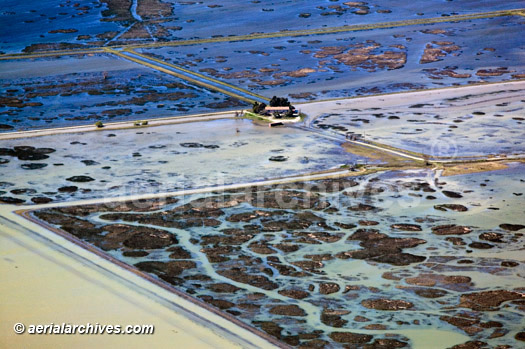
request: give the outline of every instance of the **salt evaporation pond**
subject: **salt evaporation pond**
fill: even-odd
[[[247,182],[330,169],[365,159],[345,152],[337,143],[314,134],[291,128],[270,128],[241,119],[236,120],[228,119],[130,130],[88,132],[83,134],[69,134],[3,141],[0,169],[2,176],[1,195],[24,201],[37,197],[46,197],[60,201],[107,196],[112,197],[160,192],[167,192],[188,188],[196,188],[227,184]],[[16,157],[15,147],[29,146],[38,148],[55,150],[42,159],[30,160],[22,155],[22,160]],[[81,177],[77,182],[66,180],[74,176],[86,176],[83,182]],[[284,161],[270,161],[271,157],[284,157]]]
[[[299,107],[310,116],[309,123],[316,128],[341,134],[352,132],[364,135],[364,139],[435,157],[483,157],[502,154],[509,155],[522,155],[525,151],[525,130],[523,126],[525,107],[524,92],[524,83],[513,83],[508,85],[481,86],[458,90],[440,90],[417,93],[403,99],[400,95],[383,96],[380,101],[364,98],[355,100],[351,99],[333,102],[305,104]]]
[[[354,2],[326,0],[313,2],[308,0],[290,1],[271,1],[243,2],[236,0],[228,0],[212,5],[205,2],[190,2],[174,1],[174,12],[180,16],[177,20],[167,22],[164,26],[168,28],[172,27],[171,36],[178,38],[200,38],[213,36],[219,34],[223,36],[248,34],[254,32],[273,32],[287,30],[295,30],[359,24],[406,20],[490,11],[522,8],[522,4],[516,0],[504,2],[492,0],[477,1],[471,0],[458,2],[450,1],[432,0],[423,2],[415,1],[397,1],[391,0],[359,2]]]
[[[128,204],[111,204],[52,208],[36,211],[35,216],[99,248],[117,259],[155,276],[160,280],[293,346],[305,345],[326,347],[378,345],[382,343],[388,347],[411,345],[425,346],[429,338],[446,337],[441,343],[446,346],[472,340],[519,347],[517,334],[522,328],[524,305],[524,225],[523,196],[525,188],[525,165],[514,162],[507,170],[448,177],[442,177],[429,170],[393,171],[358,177],[255,188],[228,192],[176,197],[160,202],[142,203],[141,208]]]
[[[139,49],[144,53],[157,55],[165,60],[203,74],[270,97],[274,95],[287,95],[294,100],[316,100],[426,88],[469,84],[477,82],[498,81],[521,78],[525,72],[522,58],[523,52],[523,41],[520,34],[523,30],[523,20],[519,15],[448,23],[442,23],[344,33],[274,38],[170,47]],[[439,52],[439,56],[431,58],[424,54]]]
[[[87,41],[78,35],[88,36],[88,39],[97,40],[96,35],[111,31],[122,30],[122,26],[115,22],[103,21],[101,12],[107,8],[104,4],[86,0],[71,1],[43,0],[36,2],[31,2],[11,0],[3,0],[0,15],[0,21],[4,29],[0,34],[0,51],[9,53],[18,52],[33,44],[40,44],[52,42],[67,42],[71,44],[80,46]],[[57,32],[66,29],[74,29],[74,31],[64,32]]]
[[[3,96],[0,110],[3,114],[0,131],[5,131],[92,124],[97,120],[108,121],[138,120],[146,118],[169,117],[244,108],[249,104],[219,93],[189,84],[182,80],[138,65],[125,60],[106,55],[90,55],[77,57],[63,57],[52,59],[6,61],[0,62],[0,92]]]
[[[11,53],[21,51],[34,44],[43,46],[34,46],[30,48],[72,48],[86,46],[143,42],[174,40],[248,34],[255,32],[273,32],[285,30],[294,30],[416,19],[519,8],[523,7],[521,1],[471,0],[458,2],[437,0],[399,2],[391,0],[378,2],[313,1],[248,1],[229,0],[217,2],[165,1],[138,2],[138,6],[132,6],[132,1],[121,2],[112,0],[101,2],[80,0],[73,2],[50,0],[33,3],[8,0],[3,2],[4,9],[0,14],[0,20],[11,30],[0,32],[0,51]]]

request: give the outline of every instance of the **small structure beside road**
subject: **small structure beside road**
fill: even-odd
[[[286,97],[278,97],[274,96],[269,102],[269,106],[264,103],[259,103],[255,102],[253,106],[252,111],[256,114],[263,116],[270,116],[278,119],[281,118],[294,118],[299,116],[299,113]]]
[[[286,113],[290,110],[290,106],[267,106],[263,109],[267,113],[272,113],[276,112],[281,113]]]
[[[363,134],[356,133],[352,132],[348,132],[345,134],[345,138],[348,140],[353,141],[360,141],[364,140]]]

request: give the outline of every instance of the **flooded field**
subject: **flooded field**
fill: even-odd
[[[519,34],[524,29],[523,17],[513,16],[448,23],[443,23],[368,31],[252,40],[201,45],[141,49],[140,51],[206,75],[267,96],[278,95],[287,95],[293,100],[315,100],[445,86],[462,85],[487,81],[500,81],[525,77],[525,68],[523,64],[523,41]]]
[[[0,172],[10,175],[2,177],[0,201],[20,203],[30,200],[37,203],[108,196],[112,197],[170,191],[260,180],[330,169],[367,159],[347,153],[336,143],[312,133],[291,129],[271,129],[266,126],[256,126],[250,120],[223,120],[138,129],[47,136],[29,139],[2,141],[0,152]]]
[[[102,21],[102,12],[106,7],[103,2],[85,0],[73,1],[42,0],[37,3],[31,2],[22,2],[14,0],[4,0],[2,4],[2,9],[0,13],[0,20],[5,28],[10,30],[3,30],[0,34],[0,52],[5,53],[20,52],[28,47],[27,51],[33,49],[66,49],[84,46],[88,40],[93,41],[99,40],[108,32],[117,32],[123,29],[122,25],[114,22]],[[100,39],[96,35],[102,35]]]
[[[440,16],[474,12],[473,2],[462,4],[460,11],[457,4],[437,1],[431,13],[425,12],[421,4],[415,3],[401,9],[393,3],[376,3],[327,1],[323,6],[304,1],[296,2],[248,3],[240,5],[233,1],[217,4],[185,2],[118,2],[110,0],[101,3],[44,3],[42,13],[28,5],[13,5],[2,15],[16,23],[22,14],[40,18],[26,20],[27,29],[35,26],[35,31],[8,38],[4,42],[9,48],[10,39],[26,45],[38,27],[55,28],[49,23],[59,24],[67,29],[52,29],[23,50],[27,53],[59,49],[102,48],[116,45],[154,43],[154,48],[134,48],[138,51],[203,75],[202,83],[213,79],[234,89],[244,89],[268,98],[274,95],[287,96],[295,102],[478,83],[524,79],[522,30],[524,22],[522,15],[508,15],[447,22],[314,35],[281,36],[288,30],[323,28],[328,17],[333,26]],[[0,63],[0,131],[87,124],[97,120],[134,120],[247,107],[249,103],[195,85],[191,79],[184,81],[173,76],[145,67],[111,55],[96,53],[78,57],[71,56],[39,58],[28,60],[5,60]],[[239,32],[239,26],[224,27],[224,16],[231,16],[231,24],[249,8],[260,12],[269,19],[256,21],[262,32],[274,31],[279,37],[258,38],[229,42],[209,42],[219,36],[247,34],[252,32]],[[518,7],[516,2],[493,4],[484,10],[498,10]],[[173,40],[202,38],[206,38],[191,45],[170,46]],[[280,19],[298,11],[311,14],[284,21]],[[82,34],[69,23],[76,23],[90,30]],[[222,35],[214,35],[213,28],[220,25]],[[189,31],[177,26],[182,20]],[[209,11],[220,13],[217,17],[210,16]],[[201,25],[204,17],[208,20],[206,26]],[[105,32],[109,25],[118,27]],[[53,16],[51,11],[65,11]],[[302,20],[313,22],[305,26]],[[229,29],[238,31],[227,35]],[[365,23],[354,18],[366,19]]]
[[[36,211],[35,216],[105,251],[115,258],[155,276],[179,289],[260,329],[292,346],[335,347],[345,344],[355,347],[404,347],[441,333],[445,346],[468,340],[490,342],[490,346],[504,345],[519,348],[525,300],[523,284],[525,242],[522,197],[525,187],[524,164],[513,164],[505,171],[441,178],[428,171],[404,171],[291,185],[281,185],[218,193],[171,198],[163,201],[55,208]]]
[[[245,34],[256,32],[270,32],[358,24],[446,16],[454,14],[460,14],[480,12],[487,10],[496,10],[513,9],[523,7],[519,1],[509,1],[504,3],[492,0],[486,1],[478,1],[446,2],[439,0],[432,0],[424,2],[410,1],[403,2],[388,0],[384,1],[352,2],[341,0],[329,0],[313,1],[301,0],[292,2],[283,0],[275,1],[257,1],[241,2],[234,0],[226,0],[219,3],[174,1],[173,12],[178,18],[163,24],[170,32],[170,38],[200,38],[214,36],[220,31],[223,36]],[[177,28],[168,28],[174,24]],[[206,26],[199,25],[205,22]],[[226,18],[228,23],[223,23]]]
[[[316,128],[343,134],[349,131],[364,135],[364,139],[378,142],[414,152],[427,154],[433,157],[458,157],[525,154],[525,130],[524,126],[525,114],[525,83],[514,83],[503,86],[481,86],[468,89],[424,92],[417,96],[407,99],[394,95],[382,97],[380,104],[372,100],[362,99],[306,104],[301,106],[302,110],[310,116],[309,122]]]
[[[3,2],[4,7],[0,14],[0,20],[12,30],[0,33],[0,51],[9,53],[22,51],[29,52],[53,49],[66,49],[83,47],[160,41],[248,34],[256,32],[269,32],[391,21],[444,16],[520,8],[523,4],[516,0],[502,2],[491,0],[478,1],[470,0],[461,2],[436,0],[422,2],[406,1],[401,4],[397,1],[352,2],[327,0],[315,1],[254,1],[240,2],[236,0],[195,2],[191,1],[135,1],[131,0],[75,1],[41,1],[37,4],[9,0]]]
[[[4,131],[92,124],[99,120],[108,121],[139,120],[143,118],[155,118],[243,108],[249,104],[225,95],[189,84],[183,80],[141,66],[124,60],[104,55],[77,57],[63,57],[55,59],[24,60],[0,62],[0,132]]]

